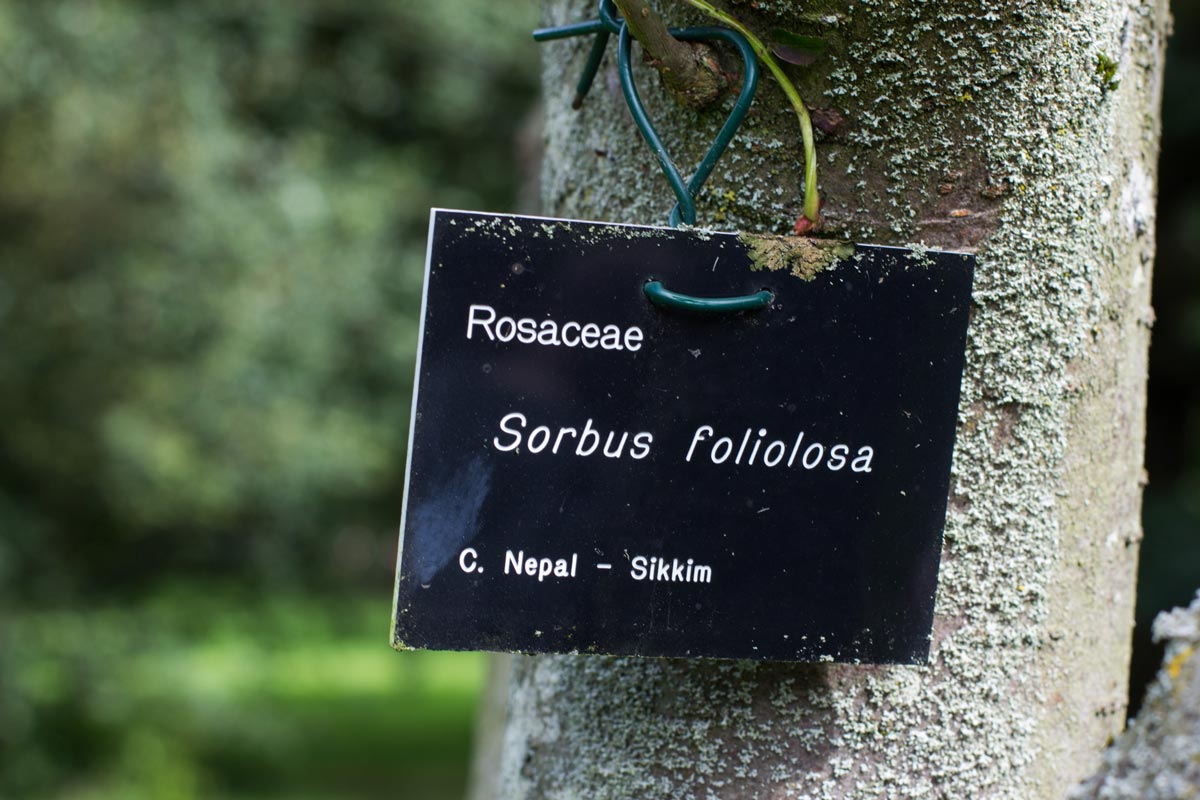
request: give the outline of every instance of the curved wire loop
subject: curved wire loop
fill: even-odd
[[[572,107],[578,108],[593,84],[611,34],[618,35],[618,69],[624,97],[640,132],[650,147],[678,201],[669,216],[669,224],[675,228],[681,223],[694,224],[696,219],[694,200],[749,111],[757,88],[759,69],[757,58],[749,42],[739,33],[730,29],[715,27],[698,27],[669,30],[674,37],[683,41],[722,40],[737,48],[744,64],[741,90],[732,110],[689,181],[684,181],[648,116],[633,78],[631,52],[632,37],[618,13],[613,0],[600,0],[596,20],[537,30],[532,34],[535,40],[541,42],[586,35],[596,35],[577,85]]]
[[[670,309],[704,313],[726,313],[739,311],[758,310],[768,306],[774,301],[774,293],[766,289],[747,295],[728,297],[707,298],[684,294],[669,290],[658,280],[649,280],[644,286],[644,293],[653,304]]]
[[[669,218],[669,224],[675,228],[682,222],[694,225],[696,218],[694,199],[742,123],[753,101],[758,81],[758,60],[749,43],[741,34],[729,29],[714,27],[698,27],[682,29],[671,29],[670,33],[676,38],[684,41],[723,40],[738,48],[743,61],[743,78],[741,90],[732,110],[705,154],[690,181],[685,183],[647,115],[634,81],[631,60],[631,35],[627,27],[621,26],[618,44],[618,70],[625,99],[642,136],[650,146],[678,201]]]
[[[538,29],[532,34],[535,40],[541,42],[586,35],[596,35],[577,85],[572,107],[578,109],[592,86],[611,35],[618,35],[618,70],[624,97],[637,127],[654,154],[677,200],[669,215],[669,225],[677,228],[681,223],[696,224],[695,198],[745,118],[753,101],[759,78],[758,60],[749,42],[739,33],[731,29],[715,27],[698,27],[669,30],[674,37],[683,41],[722,40],[737,48],[743,63],[743,77],[741,89],[732,109],[690,180],[685,182],[648,116],[637,89],[632,70],[632,35],[618,14],[613,0],[600,0],[597,19],[558,27]],[[670,291],[658,281],[651,280],[644,285],[644,292],[651,302],[661,307],[704,313],[724,313],[765,308],[773,301],[773,294],[767,290],[739,297],[702,298]]]

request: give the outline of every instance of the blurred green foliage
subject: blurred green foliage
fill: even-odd
[[[0,420],[0,798],[451,797],[462,791],[470,723],[483,665],[475,655],[394,654],[386,643],[428,211],[432,205],[511,210],[520,176],[512,138],[537,96],[536,5],[520,0],[445,0],[432,4],[387,0],[57,0],[0,5]]]
[[[461,796],[475,700],[483,678],[485,658],[480,654],[392,653],[386,646],[378,599],[318,600],[293,592],[257,596],[244,590],[226,591],[207,585],[162,593],[133,607],[104,604],[85,611],[33,611],[7,619],[0,633],[0,794],[7,798],[190,800],[194,798],[439,798]]]
[[[138,585],[168,570],[216,568],[305,581],[328,578],[330,534],[350,536],[351,572],[389,546],[397,522],[427,214],[431,205],[505,208],[518,178],[511,133],[534,97],[537,65],[531,3],[457,0],[425,5],[392,0],[236,2],[62,2],[0,4],[0,342],[0,529],[0,586],[23,595],[60,596],[67,589]]]

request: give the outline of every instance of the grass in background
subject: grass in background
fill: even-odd
[[[242,592],[215,592],[209,588],[166,592],[138,605],[17,613],[0,627],[0,796],[83,799],[292,798],[449,798],[462,796],[475,706],[484,676],[485,657],[478,654],[395,653],[387,645],[388,605],[377,598],[251,597]]]

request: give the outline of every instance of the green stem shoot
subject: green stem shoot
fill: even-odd
[[[814,137],[811,119],[798,91],[764,43],[736,19],[704,0],[683,0],[687,3],[742,34],[748,41],[760,60],[770,71],[785,93],[799,120],[805,156],[805,183],[803,215],[816,226],[819,220],[820,203],[817,187],[817,166]]]

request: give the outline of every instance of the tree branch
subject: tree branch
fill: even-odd
[[[691,108],[701,108],[715,102],[728,87],[727,79],[712,48],[704,44],[682,42],[672,37],[661,17],[651,8],[646,0],[614,0],[633,36],[641,43],[648,63],[659,72],[665,88],[680,105]]]
[[[1159,614],[1153,625],[1154,640],[1168,642],[1162,668],[1148,690],[1143,705],[1136,718],[1104,754],[1101,769],[1069,793],[1068,800],[1162,800],[1192,796],[1200,784],[1200,659],[1196,656],[1200,645],[1200,595],[1199,591],[1190,606]]]

